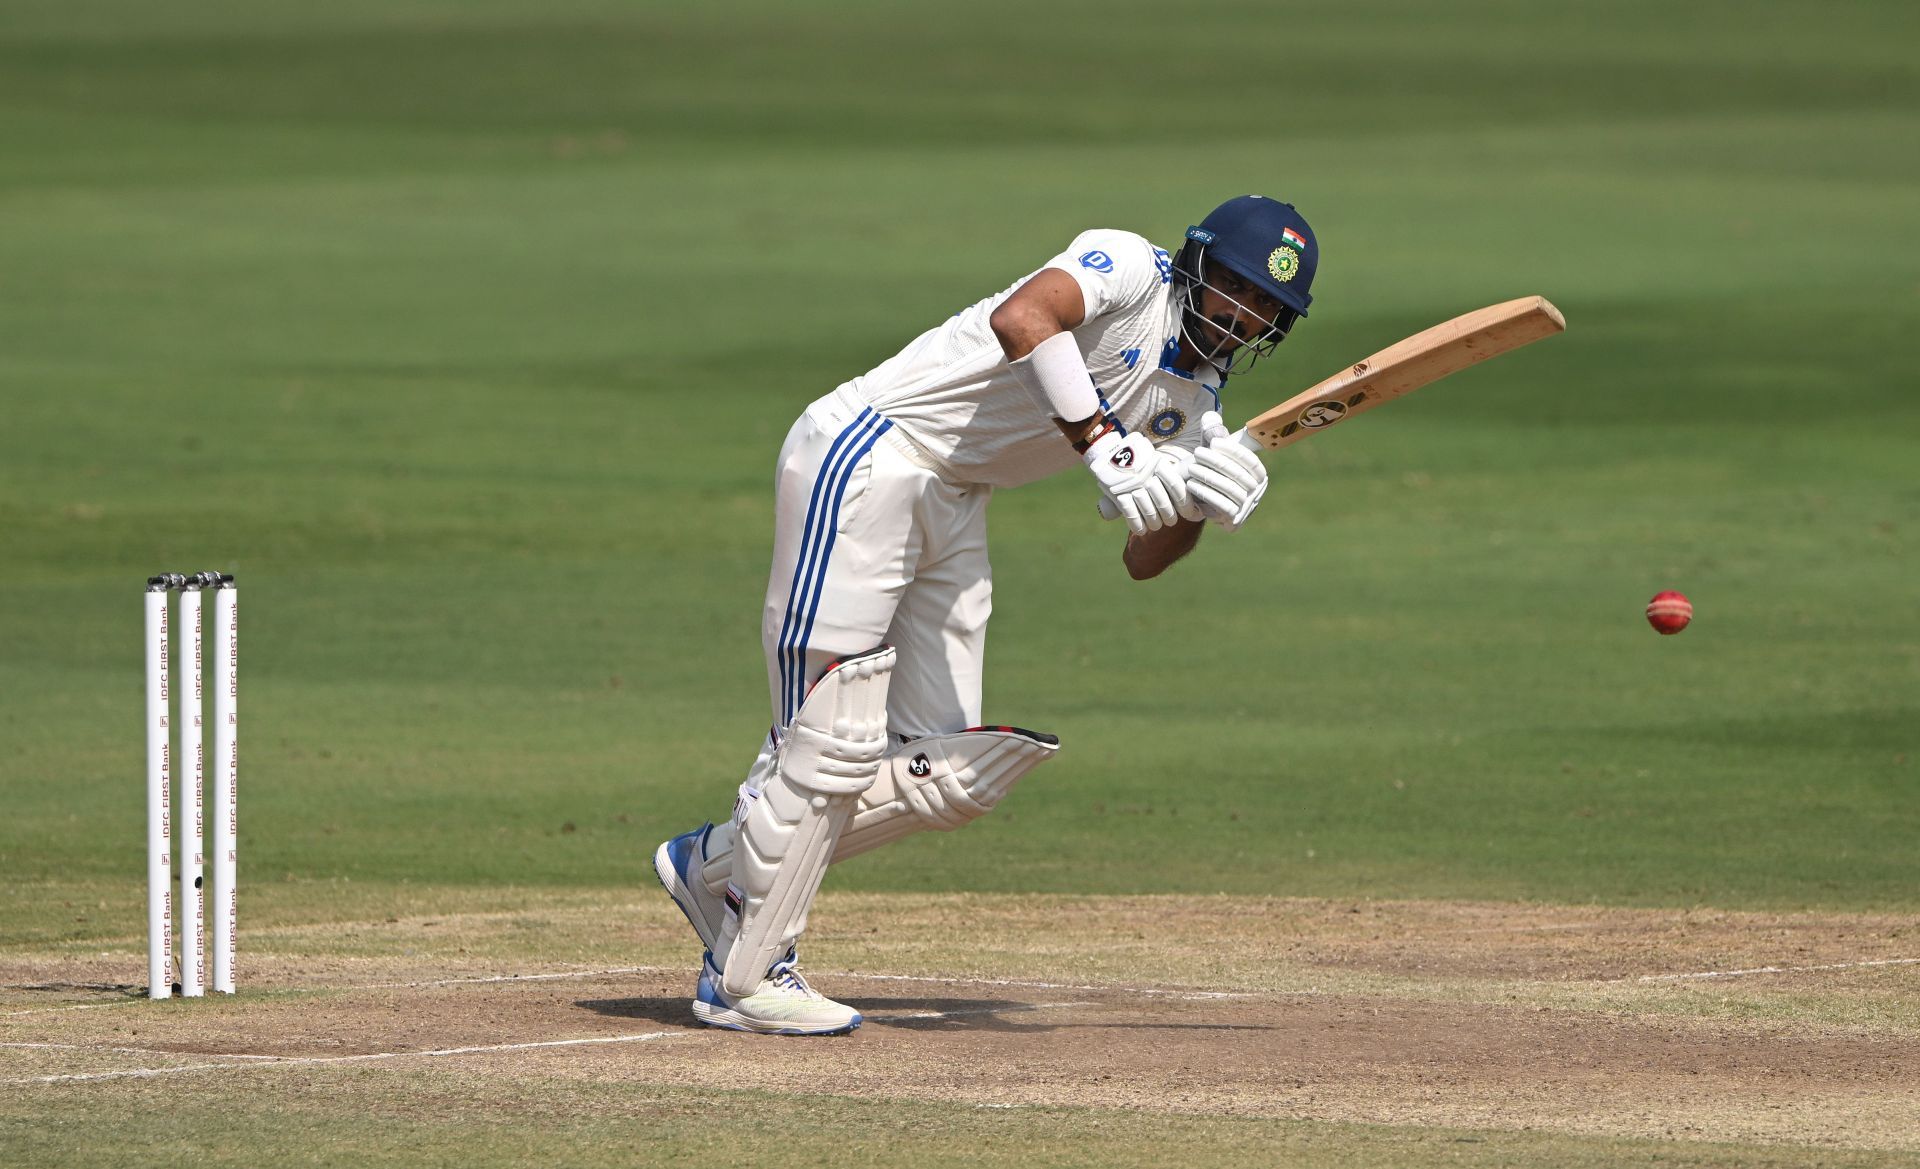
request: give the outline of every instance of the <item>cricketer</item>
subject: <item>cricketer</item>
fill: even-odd
[[[1268,479],[1259,457],[1228,436],[1219,399],[1227,380],[1272,351],[1309,308],[1319,246],[1305,219],[1289,204],[1250,194],[1226,201],[1188,231],[1177,256],[1126,230],[1088,230],[1038,270],[918,336],[894,357],[815,400],[789,429],[777,463],[774,553],[761,622],[773,720],[727,819],[676,836],[657,847],[654,869],[706,948],[692,1013],[709,1026],[782,1034],[841,1034],[860,1026],[860,1012],[813,991],[799,969],[797,944],[827,865],[927,828],[954,829],[990,811],[1021,777],[1059,750],[1057,738],[1009,726],[980,726],[984,639],[992,602],[985,513],[991,494],[1078,467],[1129,528],[1122,562],[1136,580],[1157,576],[1195,546],[1207,522],[1236,531],[1259,504]]]

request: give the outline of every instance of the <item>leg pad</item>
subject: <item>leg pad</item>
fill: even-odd
[[[835,863],[899,839],[923,828],[951,831],[991,811],[1020,778],[1058,752],[1058,738],[1012,727],[983,727],[955,733],[910,740],[889,756],[871,788],[864,795],[834,854]]]
[[[836,863],[925,829],[951,831],[991,811],[1021,777],[1057,753],[1060,743],[1056,737],[1012,727],[983,727],[911,740],[884,758],[873,785],[860,796],[849,823],[840,834],[831,860]],[[723,893],[732,874],[736,831],[732,824],[717,825],[708,838],[702,876],[714,896]]]
[[[874,784],[886,747],[886,698],[895,651],[885,646],[832,663],[814,686],[781,737],[770,777],[759,791],[746,790],[736,812],[730,902],[737,900],[740,910],[726,921],[716,959],[724,956],[723,988],[736,997],[753,993],[804,930],[809,909],[833,852],[861,794]]]

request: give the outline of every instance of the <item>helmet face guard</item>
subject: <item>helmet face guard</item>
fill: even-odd
[[[1190,227],[1174,266],[1182,284],[1181,329],[1184,341],[1226,373],[1239,372],[1270,352],[1287,336],[1295,322],[1306,315],[1312,299],[1310,290],[1318,264],[1318,245],[1311,228],[1292,205],[1255,195],[1234,197],[1211,212],[1199,226]],[[1281,310],[1270,320],[1223,291],[1209,276],[1224,267],[1281,304]],[[1200,289],[1208,289],[1234,311],[1203,315]]]
[[[1181,333],[1183,341],[1228,376],[1248,371],[1261,358],[1271,353],[1286,337],[1302,313],[1285,304],[1271,320],[1264,317],[1208,280],[1208,243],[1195,236],[1201,229],[1189,228],[1189,237],[1173,265],[1181,283]],[[1233,309],[1232,314],[1203,315],[1200,289],[1207,289]],[[1252,283],[1254,278],[1228,267]],[[1240,325],[1252,326],[1250,332],[1241,333]],[[1215,337],[1210,345],[1204,338]]]

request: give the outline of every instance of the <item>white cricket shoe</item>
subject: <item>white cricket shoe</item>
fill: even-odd
[[[701,1023],[720,1028],[779,1035],[832,1035],[849,1033],[864,1021],[859,1011],[814,992],[800,973],[790,950],[788,959],[776,964],[754,992],[736,999],[728,996],[723,987],[721,972],[714,967],[711,953],[705,955],[696,998],[692,1005],[693,1014]]]
[[[710,950],[717,944],[726,911],[724,898],[709,892],[701,875],[708,839],[714,827],[709,823],[699,828],[676,836],[658,846],[654,855],[654,867],[659,881],[695,929],[705,949]]]

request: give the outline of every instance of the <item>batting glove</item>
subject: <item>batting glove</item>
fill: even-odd
[[[1201,416],[1201,430],[1206,443],[1195,451],[1192,463],[1185,468],[1188,493],[1208,519],[1229,531],[1237,530],[1256,508],[1268,485],[1268,476],[1263,462],[1227,431],[1220,413],[1208,411]]]
[[[1180,509],[1188,500],[1186,480],[1177,461],[1159,452],[1145,436],[1135,432],[1124,436],[1110,430],[1095,441],[1084,454],[1085,461],[1104,495],[1111,500],[1133,534],[1141,534],[1169,526],[1180,518]]]

